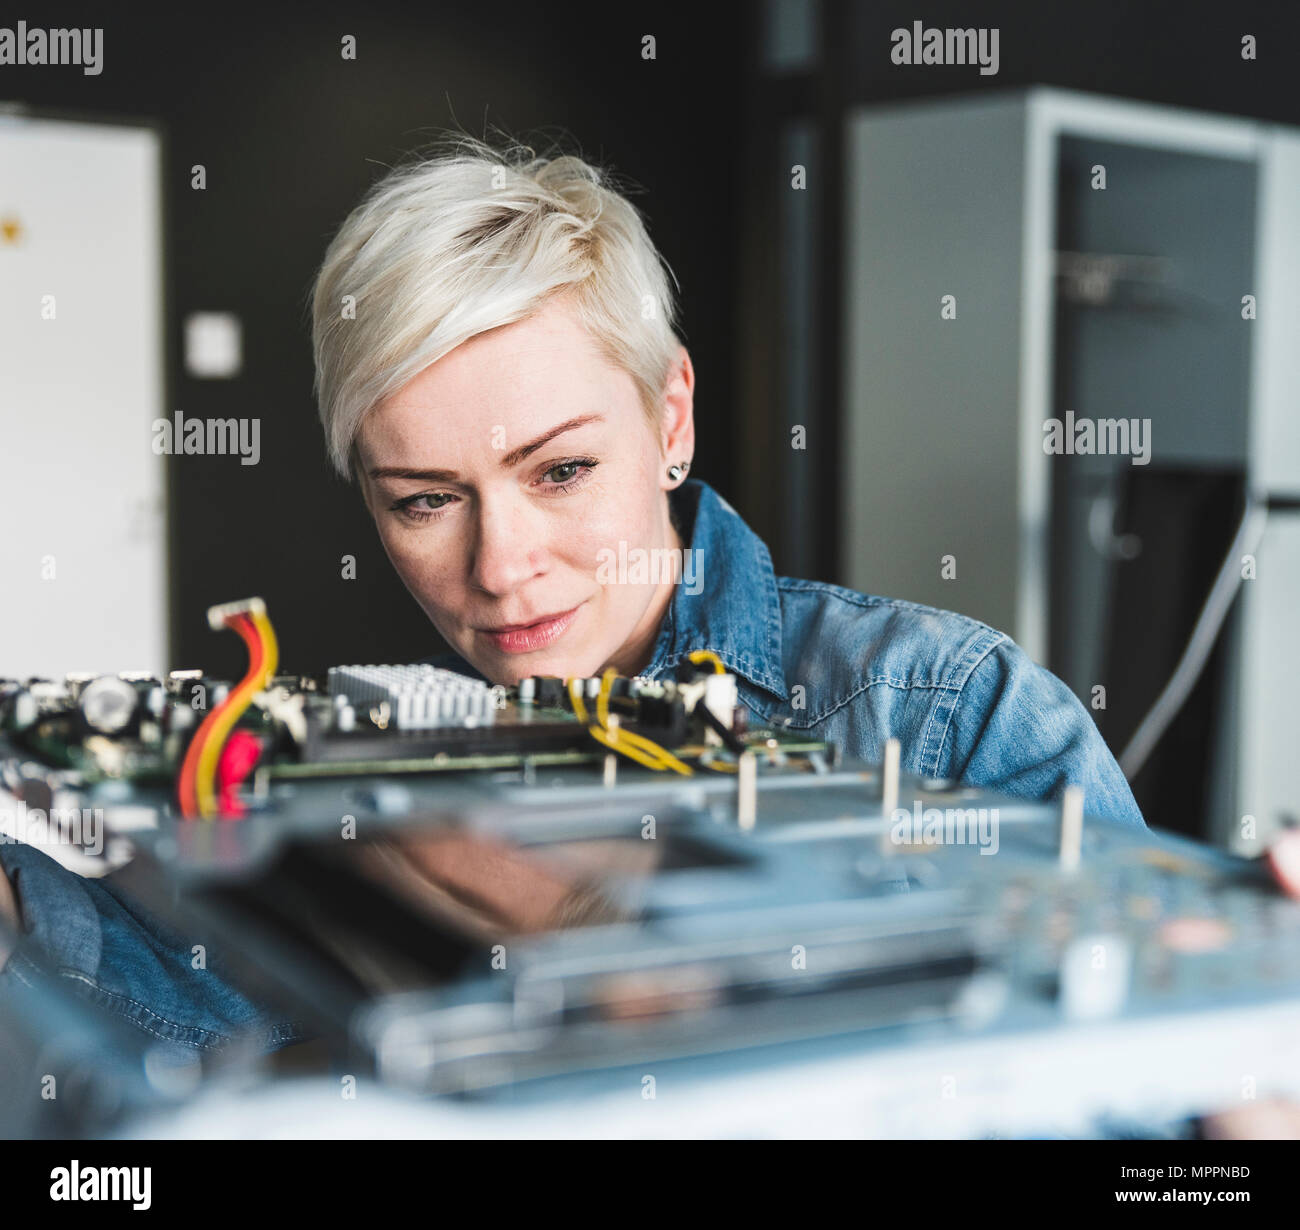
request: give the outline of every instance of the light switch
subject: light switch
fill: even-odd
[[[185,324],[185,364],[188,375],[202,379],[229,379],[238,375],[242,367],[242,328],[239,318],[232,313],[218,312],[198,312],[188,315]]]

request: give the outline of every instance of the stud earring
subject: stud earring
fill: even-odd
[[[668,475],[672,481],[679,481],[688,471],[690,466],[689,462],[684,461],[668,467]]]

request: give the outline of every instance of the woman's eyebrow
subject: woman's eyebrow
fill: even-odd
[[[604,415],[592,414],[576,417],[562,422],[535,439],[516,448],[502,457],[500,463],[503,468],[513,467],[555,438],[578,427],[594,422],[604,422]],[[371,478],[400,478],[427,481],[456,481],[459,476],[453,471],[430,469],[414,469],[402,467],[378,467],[370,471]]]
[[[604,415],[591,414],[566,420],[532,441],[516,448],[502,458],[500,464],[505,468],[512,467],[532,454],[556,437],[569,431],[592,422],[604,421]]]

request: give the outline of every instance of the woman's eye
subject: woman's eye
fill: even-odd
[[[598,463],[594,458],[578,458],[552,466],[542,474],[543,481],[542,485],[560,489],[571,489],[584,480],[594,469]]]
[[[540,486],[557,495],[567,494],[578,489],[599,463],[593,458],[577,458],[550,467],[540,474]],[[459,496],[445,492],[432,492],[403,497],[390,504],[391,511],[409,521],[424,522],[440,516],[450,505],[459,501]]]
[[[448,493],[426,493],[399,500],[392,505],[393,510],[410,519],[419,520],[425,519],[442,510],[452,498]]]

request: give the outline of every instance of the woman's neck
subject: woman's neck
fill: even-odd
[[[667,616],[677,585],[672,576],[680,574],[678,569],[669,569],[667,578],[659,583],[650,602],[629,638],[606,665],[615,667],[621,675],[630,677],[639,674],[649,663],[663,621]],[[684,560],[684,544],[672,518],[666,511],[665,516],[668,549],[674,552],[678,560]]]

